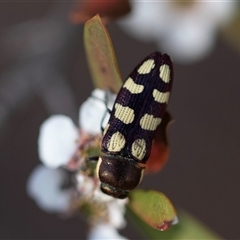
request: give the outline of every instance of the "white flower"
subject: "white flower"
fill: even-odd
[[[104,202],[109,202],[113,200],[114,198],[111,196],[104,193],[100,190],[100,183],[100,181],[98,185],[99,185],[97,188],[96,187],[93,193],[93,198],[99,201]]]
[[[89,146],[94,147],[98,148],[99,144],[99,138],[101,141],[101,124],[103,128],[107,123],[109,116],[108,109],[112,109],[116,95],[99,89],[95,89],[92,94],[83,104],[80,108],[79,117],[79,129],[75,126],[73,122],[69,117],[62,115],[56,115],[49,118],[42,124],[38,141],[39,147],[39,155],[42,162],[47,166],[52,168],[40,166],[34,170],[29,179],[27,186],[28,193],[43,210],[50,212],[62,212],[67,211],[75,200],[81,202],[87,201],[91,204],[99,204],[102,208],[101,216],[96,215],[97,220],[92,220],[93,227],[89,235],[89,239],[126,239],[117,233],[117,229],[125,227],[126,223],[124,218],[126,199],[122,200],[114,198],[100,191],[100,180],[92,176],[88,176],[88,171],[84,168],[77,172],[79,165],[84,164],[85,158],[89,155],[86,153]],[[76,170],[76,174],[75,189],[62,190],[61,186],[64,180],[65,172],[57,167],[61,166],[68,167],[73,164],[78,167],[70,169]]]
[[[92,195],[93,192],[95,187],[95,183],[93,178],[91,177],[86,176],[80,173],[78,173],[76,177],[77,183],[77,188],[80,193],[84,195]]]
[[[54,168],[67,164],[73,156],[78,147],[78,143],[79,133],[77,128],[69,117],[62,115],[53,115],[43,122],[40,128],[40,132],[39,136],[38,143],[39,158],[46,166]]]
[[[34,199],[38,206],[45,211],[50,213],[59,212],[65,212],[69,208],[71,195],[71,189],[62,190],[61,187],[66,177],[66,173],[61,169],[50,169],[42,165],[38,165],[31,174],[28,180],[27,185],[27,191],[30,197]]]
[[[69,164],[72,159],[76,156],[78,148],[80,144],[84,144],[84,136],[81,143],[81,139],[78,127],[76,127],[73,121],[69,117],[62,115],[53,115],[43,122],[40,128],[38,143],[39,158],[47,167],[56,168],[60,166],[65,166]],[[79,120],[80,128],[84,133],[94,135],[101,134],[101,123],[104,127],[106,125],[109,118],[109,114],[106,110],[112,108],[116,95],[104,90],[95,89],[90,97],[84,102],[80,108],[79,115]]]
[[[145,1],[135,1],[131,0],[132,10],[131,14],[122,20],[120,24],[129,34],[146,41],[153,41],[158,45],[160,50],[168,53],[176,61],[187,63],[201,59],[211,50],[214,45],[217,31],[220,26],[228,23],[234,14],[237,2],[231,1],[220,2],[218,1],[195,1],[187,3],[179,3],[171,1],[155,1],[151,2]]]
[[[96,226],[95,226],[91,229],[89,234],[88,237],[89,240],[107,239],[116,240],[126,240],[128,239],[120,235],[116,229],[112,226],[108,224],[100,224]]]
[[[108,203],[107,208],[108,206],[109,217],[109,221],[111,225],[117,229],[121,229],[125,227],[126,225],[126,221],[124,217],[125,211],[125,205],[126,205],[128,201],[127,197],[126,199],[115,199],[112,201]]]
[[[121,229],[125,227],[126,226],[126,222],[124,217],[125,211],[125,206],[128,202],[128,198],[124,199],[119,199],[113,198],[113,197],[103,193],[100,189],[99,185],[94,191],[93,194],[93,200],[101,201],[106,203],[108,214],[108,224],[109,224],[115,228],[117,229]]]
[[[90,134],[101,134],[101,126],[105,127],[109,119],[109,114],[106,109],[112,109],[112,108],[116,95],[107,91],[104,91],[99,89],[95,89],[92,93],[90,97],[81,105],[79,113],[79,124],[84,130]],[[103,120],[104,117],[104,122]]]

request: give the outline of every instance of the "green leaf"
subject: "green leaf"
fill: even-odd
[[[166,230],[172,223],[173,222],[177,220],[176,216],[176,212],[175,209],[169,199],[162,193],[152,190],[147,190],[149,191],[143,190],[138,189],[131,192],[129,197],[130,199],[129,206],[134,213],[138,215],[141,219],[154,228],[158,229],[159,230]]]
[[[216,240],[217,239],[222,239],[220,236],[215,233],[202,223],[194,217],[189,214],[183,210],[179,210],[177,211],[179,222],[178,224],[174,225],[166,231],[162,232],[154,229],[148,225],[143,221],[129,208],[127,210],[127,216],[129,219],[136,227],[143,236],[147,239],[203,239],[208,239],[208,240],[212,239]]]
[[[106,28],[103,24],[99,15],[95,16],[85,23],[84,30],[84,43],[88,62],[95,87],[102,89],[109,89],[117,94],[123,82],[121,77],[112,43],[111,39],[108,32]]]

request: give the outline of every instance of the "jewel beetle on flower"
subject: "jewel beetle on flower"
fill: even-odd
[[[155,132],[160,123],[165,112],[170,95],[173,79],[173,71],[171,59],[167,54],[162,54],[159,52],[154,52],[144,59],[135,69],[123,85],[117,96],[107,125],[104,130],[101,148],[102,153],[98,160],[96,169],[98,178],[101,182],[101,190],[105,193],[111,196],[122,199],[127,197],[129,192],[135,188],[141,181],[144,173],[145,166],[150,154]]]

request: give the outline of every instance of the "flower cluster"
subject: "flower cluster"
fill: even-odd
[[[200,60],[208,54],[214,46],[217,33],[221,26],[225,26],[234,16],[236,11],[237,1],[188,1],[184,2],[172,1],[155,1],[151,2],[145,1],[130,1],[132,8],[131,13],[121,20],[120,23],[124,31],[135,37],[144,41],[153,41],[158,45],[159,49],[163,49],[171,55],[175,62],[188,63]]]
[[[120,239],[127,239],[119,235],[117,230],[125,227],[126,223],[124,218],[125,206],[129,199],[119,200],[102,193],[99,187],[100,183],[95,173],[96,162],[89,159],[99,156],[102,130],[106,125],[109,118],[109,114],[107,110],[112,108],[116,95],[99,89],[95,89],[90,96],[81,106],[79,112],[79,127],[76,127],[74,123],[69,117],[62,115],[55,115],[50,117],[41,125],[39,137],[38,141],[39,157],[43,164],[39,166],[34,170],[29,178],[27,186],[27,190],[29,194],[36,202],[39,207],[44,210],[51,213],[67,213],[80,211],[86,213],[91,227],[89,235],[89,239],[103,238]],[[74,176],[69,187],[63,187],[70,172]]]

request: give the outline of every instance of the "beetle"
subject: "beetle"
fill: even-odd
[[[162,54],[159,52],[154,52],[145,58],[134,70],[130,75],[121,88],[117,96],[110,115],[109,121],[104,130],[101,146],[101,154],[98,160],[96,169],[97,175],[101,183],[100,187],[103,192],[113,197],[122,199],[127,197],[130,191],[139,185],[143,177],[145,166],[151,152],[152,144],[156,130],[159,125],[166,110],[167,104],[169,100],[173,79],[173,69],[170,57],[166,54]]]

